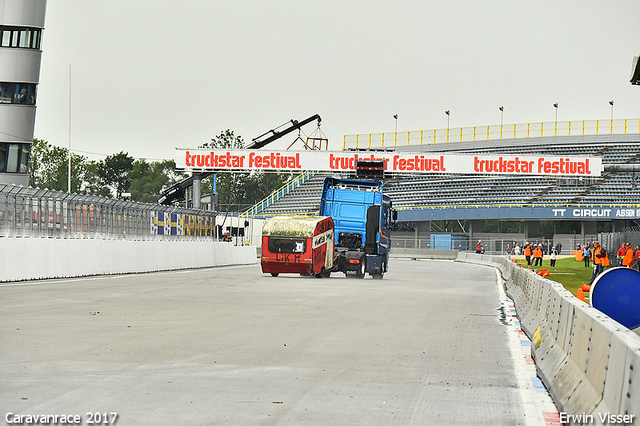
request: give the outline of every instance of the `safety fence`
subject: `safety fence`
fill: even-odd
[[[623,243],[630,243],[635,250],[635,247],[640,245],[640,230],[631,228],[622,231],[621,232],[609,233],[599,233],[597,241],[607,250],[610,256],[614,256]]]
[[[176,207],[119,200],[89,195],[73,194],[36,188],[0,184],[0,237],[27,237],[111,239],[129,239],[209,237],[217,240],[217,230],[215,224],[216,213]]]
[[[392,248],[405,249],[415,249],[419,250],[428,249],[436,249],[476,252],[478,239],[470,239],[465,235],[437,234],[431,234],[429,238],[419,237],[420,238],[391,236],[391,242]],[[484,254],[497,255],[510,255],[523,254],[523,252],[517,253],[515,248],[518,243],[521,249],[524,241],[516,241],[510,238],[482,238],[481,249]],[[545,256],[549,255],[549,249],[553,244],[553,240],[539,238],[541,239],[529,239],[530,244],[544,244],[545,250]]]
[[[607,415],[609,420],[597,424],[619,423],[634,423],[627,421],[615,422],[624,415],[640,417],[640,336],[575,297],[560,284],[541,277],[527,269],[522,268],[505,257],[459,253],[456,260],[493,266],[501,270],[506,281],[507,294],[513,299],[522,328],[532,340],[532,355],[535,361],[538,374],[549,390],[560,411],[569,415],[590,415],[595,422]]]
[[[617,134],[640,133],[640,119],[599,119],[593,120],[558,121],[461,127],[411,131],[344,135],[343,149],[391,148],[398,146],[453,142],[459,142],[555,136]]]

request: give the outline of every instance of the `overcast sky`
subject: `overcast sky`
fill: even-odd
[[[136,158],[173,159],[175,148],[196,148],[228,128],[248,141],[291,119],[302,120],[316,113],[322,117],[322,130],[329,139],[330,149],[340,149],[344,134],[394,131],[397,113],[399,131],[447,128],[446,110],[451,110],[450,127],[500,124],[499,106],[504,106],[504,123],[555,121],[555,103],[559,103],[558,120],[610,119],[610,100],[614,100],[614,118],[640,118],[640,87],[629,84],[633,57],[640,54],[640,0],[457,0],[453,1],[303,0],[248,1],[244,0],[50,0],[47,5],[40,84],[38,90],[35,136],[65,148],[69,141],[69,68],[71,64],[71,149],[96,160],[123,150]],[[268,148],[285,148],[298,136],[295,132]],[[302,129],[308,134],[316,128],[314,123]]]

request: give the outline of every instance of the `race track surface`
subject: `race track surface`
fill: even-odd
[[[261,273],[259,265],[131,275],[0,284],[0,415],[6,424],[8,413],[42,415],[79,415],[85,425],[91,413],[117,413],[117,425],[465,425],[526,425],[509,345],[495,269],[450,261],[416,261],[393,258],[384,280],[345,278],[342,273],[321,279],[291,275],[275,277]]]

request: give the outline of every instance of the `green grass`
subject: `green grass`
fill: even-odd
[[[590,263],[590,267],[585,267],[583,261],[576,261],[574,257],[557,259],[555,268],[550,267],[550,261],[545,257],[542,267],[536,267],[535,270],[546,269],[551,273],[546,278],[561,284],[568,290],[576,296],[577,290],[581,287],[583,282],[588,284],[591,278],[594,264]],[[526,269],[526,261],[517,259],[517,263],[524,264]]]

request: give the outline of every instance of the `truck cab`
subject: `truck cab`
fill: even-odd
[[[379,181],[370,181],[330,178],[326,178],[324,182],[320,206],[320,215],[332,217],[334,223],[335,255],[334,268],[348,275],[354,275],[359,278],[363,278],[365,273],[369,273],[374,279],[381,279],[388,268],[388,263],[390,248],[390,232],[392,216],[392,205],[389,197],[383,193],[383,183]]]

